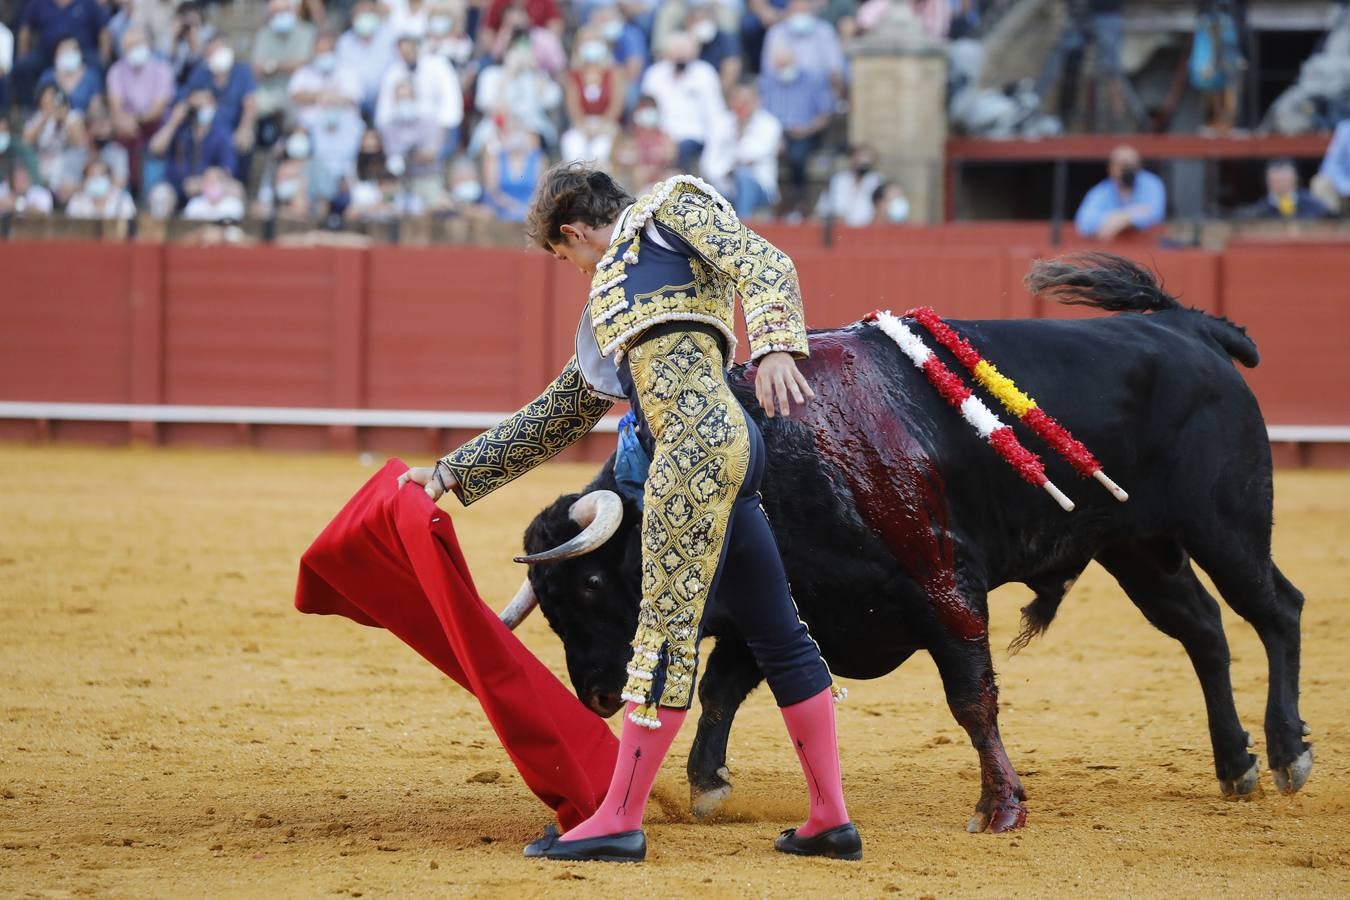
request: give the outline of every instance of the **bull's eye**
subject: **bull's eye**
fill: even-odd
[[[586,591],[598,593],[603,589],[605,582],[604,578],[599,572],[588,576],[584,581],[583,586]]]

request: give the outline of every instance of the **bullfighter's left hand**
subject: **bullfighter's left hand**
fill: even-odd
[[[397,484],[399,488],[410,482],[421,486],[429,498],[434,501],[439,500],[447,491],[451,490],[457,486],[457,482],[449,472],[443,469],[437,478],[437,468],[433,467],[414,467],[409,469],[398,478]]]
[[[806,378],[798,369],[794,357],[788,352],[772,352],[759,359],[755,383],[756,396],[770,418],[775,416],[775,407],[784,417],[791,414],[790,397],[799,407],[815,396]]]

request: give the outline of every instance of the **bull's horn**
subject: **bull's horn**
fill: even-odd
[[[514,630],[534,609],[538,603],[538,599],[533,590],[528,578],[526,578],[515,596],[508,606],[500,613],[500,618],[509,630]]]
[[[552,562],[574,558],[590,552],[612,537],[621,523],[623,513],[622,500],[615,492],[608,490],[596,490],[588,493],[573,503],[569,511],[570,518],[582,527],[582,531],[572,539],[555,548],[515,558],[518,563]]]

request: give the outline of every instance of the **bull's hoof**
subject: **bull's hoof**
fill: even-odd
[[[1280,792],[1286,794],[1294,794],[1305,785],[1311,773],[1313,762],[1313,755],[1312,748],[1308,748],[1287,766],[1275,768],[1273,772],[1275,783]]]
[[[1024,827],[1027,816],[1027,811],[1018,800],[1011,798],[994,804],[988,812],[977,810],[967,824],[967,832],[972,833],[1000,833]]]
[[[717,812],[731,796],[732,786],[729,782],[729,770],[724,766],[717,769],[718,781],[707,787],[701,788],[691,784],[691,811],[696,819],[705,819]]]
[[[1236,798],[1250,796],[1259,788],[1259,761],[1253,756],[1250,768],[1239,778],[1230,780],[1220,779],[1220,785],[1223,796]]]

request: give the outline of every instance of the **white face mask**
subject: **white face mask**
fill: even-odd
[[[203,107],[198,107],[196,113],[196,119],[198,123],[203,126],[209,126],[213,121],[215,114],[215,110],[214,106],[205,106]]]
[[[602,29],[602,34],[605,39],[611,43],[615,42],[622,36],[624,27],[622,22],[615,20],[611,20],[606,22]]]
[[[11,134],[6,130],[5,132],[0,132],[0,154],[3,154],[7,152],[11,143]]]
[[[790,82],[796,79],[799,70],[794,66],[785,66],[776,70],[775,75],[781,81],[786,82]]]
[[[453,24],[451,18],[444,16],[433,16],[428,19],[427,29],[431,34],[439,36],[448,34],[451,30]]]
[[[814,17],[808,13],[795,13],[788,18],[787,23],[790,30],[799,35],[803,35],[811,32],[814,25]]]
[[[85,191],[89,196],[100,199],[107,196],[111,187],[111,183],[108,175],[91,175],[87,180],[85,184]]]
[[[58,54],[55,61],[56,68],[60,71],[68,73],[76,71],[80,68],[82,61],[81,53],[77,50],[67,50]]]
[[[452,187],[452,194],[455,199],[463,203],[475,203],[482,197],[482,187],[477,181],[471,180],[459,182]]]
[[[284,202],[292,199],[297,196],[299,189],[299,183],[293,180],[278,181],[274,188],[277,199]]]
[[[886,208],[886,217],[889,222],[894,223],[902,223],[907,221],[910,210],[910,204],[906,197],[895,197],[888,201]]]
[[[369,37],[375,34],[378,30],[380,26],[380,18],[377,13],[365,12],[357,16],[353,23],[353,27],[357,34],[363,37]]]
[[[718,30],[716,24],[710,20],[704,19],[695,24],[690,31],[693,37],[702,44],[706,44],[712,41],[716,37]]]
[[[271,26],[273,30],[281,34],[286,34],[293,30],[298,21],[298,17],[295,12],[288,10],[283,10],[274,15],[271,20]]]
[[[634,112],[634,121],[636,125],[645,128],[654,128],[658,126],[660,119],[658,110],[652,107],[644,107]]]
[[[209,58],[208,65],[211,71],[217,74],[222,74],[230,71],[234,64],[234,53],[232,49],[228,47],[220,47],[213,52]]]
[[[126,52],[125,57],[128,63],[134,68],[140,69],[150,58],[150,51],[149,47],[143,44],[139,44],[132,47]]]
[[[297,132],[289,136],[285,145],[287,156],[293,159],[304,159],[308,157],[311,149],[309,137],[306,134]]]
[[[606,62],[609,57],[609,52],[604,43],[596,41],[586,41],[578,48],[578,56],[583,63],[592,64],[598,64]]]
[[[417,101],[413,99],[404,99],[396,101],[395,108],[395,117],[404,121],[414,121],[418,118],[419,112]]]
[[[316,56],[312,62],[317,71],[325,75],[330,74],[335,71],[337,63],[336,57],[333,52],[325,52]]]

